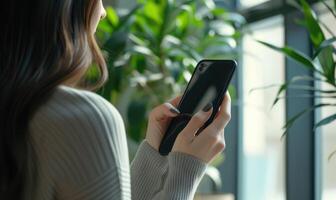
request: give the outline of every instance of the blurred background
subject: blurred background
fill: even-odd
[[[97,33],[97,38],[104,53],[109,67],[110,79],[98,93],[115,105],[125,120],[131,159],[133,157],[139,143],[143,140],[146,129],[148,113],[154,106],[182,93],[198,61],[204,58],[213,59],[236,59],[239,66],[228,90],[233,98],[232,119],[226,130],[226,150],[211,164],[197,191],[196,199],[281,200],[329,200],[336,199],[336,155],[332,156],[336,150],[336,84],[335,80],[336,38],[336,1],[276,0],[104,0],[108,16],[100,23]],[[89,80],[95,80],[97,72],[93,66],[87,75]]]

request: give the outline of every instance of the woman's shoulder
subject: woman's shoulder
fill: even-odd
[[[52,106],[61,104],[61,106],[68,107],[78,108],[82,106],[84,108],[82,111],[94,112],[97,111],[106,111],[118,114],[117,110],[112,104],[102,97],[95,93],[87,90],[75,88],[63,85],[59,85],[55,90],[49,101],[46,105],[48,106]]]
[[[72,128],[77,128],[84,129],[88,128],[93,129],[100,129],[106,127],[110,128],[111,124],[121,128],[123,128],[123,121],[117,109],[109,102],[100,96],[92,92],[61,85],[62,86],[58,86],[47,102],[46,102],[38,108],[33,117],[31,122],[32,126],[37,125],[36,127],[48,129],[51,127],[55,127],[60,130],[68,130]]]
[[[66,186],[70,188],[76,188],[81,190],[85,185],[87,186],[99,178],[104,179],[103,177],[114,179],[118,176],[116,169],[128,165],[128,155],[125,131],[122,119],[116,108],[110,103],[95,93],[65,86],[59,86],[46,103],[39,107],[30,124],[30,134],[39,159],[39,165],[47,170],[49,175],[56,183],[60,183],[60,187]]]

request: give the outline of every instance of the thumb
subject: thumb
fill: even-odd
[[[212,103],[208,103],[204,108],[196,113],[191,119],[187,125],[183,130],[181,133],[183,135],[190,140],[195,137],[195,135],[199,128],[201,128],[204,124],[209,118],[210,117],[213,110],[212,105]]]
[[[150,115],[151,118],[159,121],[165,119],[169,117],[174,117],[176,116],[181,112],[170,103],[168,102],[165,103],[160,105],[153,109]]]

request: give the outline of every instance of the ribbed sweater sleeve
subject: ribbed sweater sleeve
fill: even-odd
[[[179,153],[172,153],[167,157],[163,157],[145,141],[141,145],[130,168],[124,123],[119,113],[115,107],[101,97],[91,92],[60,86],[48,102],[39,108],[30,123],[30,133],[36,154],[37,181],[30,181],[36,185],[36,194],[32,195],[37,200],[65,199],[74,200],[140,200],[191,199],[206,167],[204,163],[190,156]]]
[[[144,140],[139,148],[135,158],[131,164],[131,172],[132,194],[133,200],[142,200],[146,199],[157,200],[189,200],[193,199],[197,187],[205,171],[207,166],[205,163],[194,157],[183,153],[176,152],[172,152],[167,156],[162,156]]]

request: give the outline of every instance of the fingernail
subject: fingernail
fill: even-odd
[[[209,111],[212,107],[212,103],[211,102],[207,104],[202,110],[205,112]]]
[[[177,109],[173,107],[169,109],[171,110],[170,111],[175,114],[180,114],[180,111]]]

